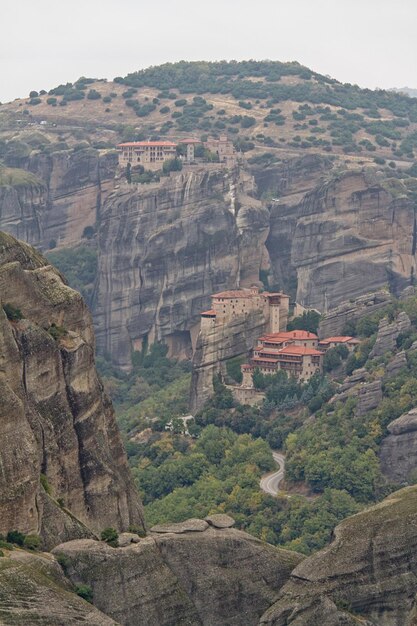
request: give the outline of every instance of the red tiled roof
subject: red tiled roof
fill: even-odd
[[[303,346],[289,345],[289,346],[282,348],[278,351],[278,355],[280,354],[308,356],[323,356],[323,353],[317,350]]]
[[[265,357],[266,358],[260,357],[255,357],[251,360],[257,362],[263,361],[261,362],[267,362],[275,364],[278,362],[278,359],[273,359]]]
[[[143,141],[141,142],[131,142],[121,143],[116,146],[119,147],[158,147],[156,146],[163,147],[175,147],[178,145],[177,144],[170,142],[162,142],[156,141],[150,142]]]
[[[201,316],[208,315],[216,316],[217,315],[216,311],[212,309],[213,310],[208,310],[201,313]]]
[[[253,367],[249,364],[242,364],[241,367],[242,370],[251,370],[252,368]]]

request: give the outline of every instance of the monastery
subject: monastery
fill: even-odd
[[[201,314],[201,330],[212,328],[219,325],[222,325],[230,321],[235,317],[248,314],[252,311],[262,311],[265,319],[269,321],[269,331],[272,333],[281,331],[286,329],[288,319],[289,305],[289,296],[283,293],[260,292],[259,287],[255,286],[248,289],[234,290],[222,292],[212,295],[212,308],[206,311]]]
[[[320,340],[316,334],[303,330],[286,331],[289,309],[289,296],[281,292],[261,292],[257,286],[244,289],[226,291],[212,295],[212,309],[202,312],[200,332],[209,336],[221,335],[227,331],[227,325],[232,323],[235,318],[246,318],[253,312],[262,313],[266,323],[267,332],[256,340],[256,345],[252,348],[250,360],[241,366],[242,376],[242,385],[229,385],[235,398],[242,403],[254,404],[261,401],[264,394],[254,388],[253,375],[256,369],[267,376],[281,370],[294,377],[300,382],[307,383],[315,374],[323,372],[323,359],[326,351],[340,345],[346,346],[351,353],[360,341],[350,336],[330,337]]]
[[[117,147],[119,154],[119,166],[125,168],[129,163],[133,167],[142,165],[145,169],[155,171],[161,169],[165,161],[176,157],[178,146],[185,146],[185,155],[180,157],[184,163],[189,164],[195,163],[195,145],[202,145],[210,152],[214,154],[219,158],[219,162],[224,164],[228,167],[233,166],[236,161],[236,153],[232,142],[228,140],[227,136],[220,136],[219,139],[210,138],[203,144],[200,140],[193,138],[189,138],[183,139],[176,143],[168,141],[149,141],[127,142],[118,144]]]

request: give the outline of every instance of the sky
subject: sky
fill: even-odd
[[[27,96],[30,90],[50,89],[62,83],[73,82],[81,76],[111,79],[153,65],[181,60],[262,59],[299,62],[320,73],[329,75],[339,80],[370,88],[417,87],[417,0],[147,0],[0,0],[2,31],[0,42],[0,103]]]

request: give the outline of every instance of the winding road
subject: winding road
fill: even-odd
[[[278,471],[273,473],[269,473],[261,478],[260,483],[260,488],[265,492],[271,495],[276,496],[279,490],[279,485],[284,478],[285,468],[285,456],[278,452],[273,451],[273,457],[275,461],[279,467]]]

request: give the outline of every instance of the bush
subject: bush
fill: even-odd
[[[41,99],[37,97],[38,98],[32,98],[29,100],[29,104],[33,106],[41,103]]]
[[[32,534],[28,534],[24,539],[23,545],[26,549],[35,551],[39,549],[41,544],[41,540],[39,536]]]
[[[172,158],[174,159],[169,159],[163,163],[163,171],[166,175],[167,174],[172,171],[181,171],[182,169],[182,164],[181,160],[177,158]]]
[[[113,547],[118,547],[118,534],[117,530],[111,527],[108,527],[101,532],[101,540],[106,542],[109,545]]]
[[[55,341],[59,341],[62,338],[67,335],[67,330],[64,328],[54,323],[52,323],[47,332],[52,336]]]
[[[22,533],[16,530],[12,530],[7,533],[7,542],[13,544],[20,545],[18,546],[22,546],[24,545],[25,535]]]
[[[4,540],[5,539],[0,539],[0,548],[2,549],[13,550],[14,548],[13,544]]]
[[[49,495],[51,495],[51,490],[50,486],[48,482],[47,476],[45,474],[41,473],[40,476],[40,481],[41,485],[46,493]]]
[[[101,95],[98,91],[94,89],[90,89],[87,95],[87,99],[96,100],[101,98]]]
[[[48,105],[56,106],[57,102],[57,98],[55,97],[48,97],[46,101]]]
[[[102,101],[105,103],[110,103],[112,99],[110,96],[106,96],[104,97],[103,97]]]
[[[88,602],[91,603],[93,602],[93,592],[90,586],[89,585],[81,584],[77,584],[75,587],[75,593],[82,598]]]
[[[29,96],[31,98],[35,98],[39,96],[39,93],[36,91],[30,91]]]
[[[1,549],[0,552],[0,557],[4,557],[4,553]]]
[[[3,309],[9,321],[17,321],[23,319],[23,315],[20,309],[16,307],[15,307],[9,303],[5,303],[3,306]]]

